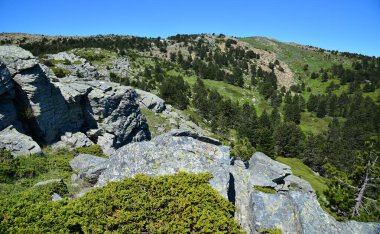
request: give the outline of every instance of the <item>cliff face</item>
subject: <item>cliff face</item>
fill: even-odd
[[[137,101],[137,95],[134,89],[130,87],[123,87],[113,83],[94,80],[92,76],[81,79],[74,77],[68,77],[60,79],[49,73],[48,68],[38,63],[38,59],[29,52],[14,46],[0,46],[0,128],[0,140],[2,147],[12,151],[17,155],[14,146],[4,141],[9,131],[3,131],[7,126],[14,126],[17,131],[13,131],[12,135],[29,135],[39,144],[52,144],[58,141],[67,133],[73,133],[82,132],[92,141],[101,145],[106,153],[111,153],[117,148],[129,142],[150,139],[150,134],[144,117],[140,112]],[[28,149],[19,151],[26,153]],[[32,153],[37,152],[28,150]]]

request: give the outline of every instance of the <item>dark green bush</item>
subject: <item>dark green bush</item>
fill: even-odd
[[[77,148],[74,151],[79,154],[88,154],[97,156],[102,157],[107,157],[103,152],[100,146],[98,145],[93,145],[89,146]]]
[[[209,184],[210,174],[202,174],[196,175],[180,173],[175,175],[155,177],[139,175],[134,178],[128,178],[121,182],[111,182],[107,186],[95,189],[78,199],[54,202],[50,201],[52,192],[65,193],[65,191],[53,184],[39,187],[34,187],[22,193],[0,200],[0,233],[8,233],[12,232],[23,233],[67,233],[71,232],[86,233],[103,233],[107,232],[130,233],[243,233],[239,225],[233,218],[231,214],[234,210],[233,205],[217,193]]]
[[[3,149],[0,149],[0,183],[4,183],[9,182],[11,181],[15,173],[16,163],[13,158],[13,157],[10,152]]]

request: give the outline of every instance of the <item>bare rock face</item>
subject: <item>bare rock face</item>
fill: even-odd
[[[0,97],[0,130],[12,124],[16,126],[17,119],[22,120],[23,126],[17,129],[30,135],[40,143],[45,144],[51,144],[57,141],[69,143],[79,141],[65,137],[65,133],[87,132],[92,129],[100,134],[90,136],[95,144],[100,136],[107,139],[104,148],[111,152],[129,142],[140,141],[151,138],[145,118],[141,113],[137,101],[137,95],[133,88],[120,86],[114,83],[94,80],[92,76],[85,80],[77,77],[69,77],[58,79],[50,74],[48,68],[38,63],[38,59],[29,52],[15,46],[0,46],[0,67],[1,81],[0,91],[4,93]],[[75,61],[77,58],[70,54],[62,53],[56,57]],[[14,85],[14,89],[9,84],[10,77]],[[17,95],[12,96],[12,91]],[[2,96],[7,95],[7,99]]]
[[[1,131],[0,132],[0,149],[4,149],[11,152],[14,157],[16,157],[20,155],[27,155],[36,154],[41,152],[41,149],[39,145],[30,137],[19,132],[12,126],[9,126]]]
[[[105,158],[100,157],[86,154],[80,154],[70,161],[70,165],[73,170],[77,172],[78,172],[79,176],[82,177],[86,178],[90,183],[96,183],[101,172],[106,169],[109,160]]]
[[[86,59],[79,57],[72,53],[62,52],[60,52],[60,53],[48,55],[48,59],[51,59],[63,61],[68,61],[69,63],[67,64],[63,63],[59,63],[55,66],[61,68],[68,70],[70,74],[76,76],[80,76],[80,78],[84,78],[97,79],[99,78],[99,74],[95,67],[90,64]]]
[[[326,233],[330,234],[349,233],[380,233],[380,224],[376,223],[366,223],[353,221],[345,222],[338,222],[331,216],[324,211],[319,204],[316,198],[313,194],[296,191],[291,191],[287,193],[268,194],[260,192],[254,192],[251,196],[249,206],[252,210],[251,223],[255,230],[259,230],[265,228],[277,228],[281,229],[283,233],[297,233],[303,234]]]
[[[8,91],[13,87],[12,79],[8,69],[6,67],[4,63],[0,62],[0,96],[7,92]]]
[[[132,177],[137,174],[142,173],[153,176],[171,174],[181,171],[192,173],[210,172],[215,177],[211,179],[210,183],[221,195],[227,198],[227,193],[229,181],[229,168],[230,160],[229,147],[222,146],[219,141],[218,145],[212,144],[205,142],[205,138],[200,138],[196,139],[194,134],[180,136],[177,129],[175,134],[169,133],[158,136],[151,141],[140,142],[129,144],[121,148],[111,155],[109,163],[107,167],[100,176],[96,186],[103,186],[109,181],[116,181],[121,180],[126,177]]]
[[[157,96],[153,94],[142,90],[136,89],[136,91],[138,95],[138,100],[140,107],[141,108],[145,108],[153,111],[157,113],[161,113],[164,109],[165,111],[165,101]]]
[[[365,223],[352,221],[348,222],[338,222],[331,216],[322,209],[312,188],[309,183],[298,177],[293,175],[288,166],[273,160],[261,153],[255,153],[249,161],[248,169],[242,161],[235,161],[233,166],[230,167],[231,176],[234,186],[234,190],[232,200],[236,206],[235,218],[248,233],[258,233],[262,229],[281,229],[282,233],[312,234],[321,233],[329,233],[333,234],[348,233],[380,233],[380,224],[376,223]],[[264,193],[258,190],[256,186],[271,188],[273,193]]]

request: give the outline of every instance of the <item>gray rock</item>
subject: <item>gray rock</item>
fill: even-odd
[[[298,177],[293,175],[290,175],[284,178],[285,183],[289,185],[288,188],[295,191],[300,191],[304,192],[315,193],[314,189],[311,186],[308,182]]]
[[[94,145],[94,144],[85,134],[80,132],[74,133],[72,133],[68,132],[61,136],[60,141],[57,142],[52,145],[53,148],[63,148],[72,149],[89,146]]]
[[[124,57],[125,58],[118,58],[112,61],[112,67],[110,71],[111,72],[115,73],[117,76],[122,77],[128,77],[129,63],[129,62],[128,58]]]
[[[63,183],[63,180],[61,179],[49,179],[51,180],[47,180],[36,183],[34,186],[38,186],[45,185],[51,183]]]
[[[85,59],[75,55],[76,54],[64,52],[61,52],[57,54],[52,54],[48,55],[48,59],[60,60],[62,61],[67,60],[72,64],[68,64],[60,63],[56,64],[56,67],[62,68],[70,72],[71,75],[75,76],[79,75],[81,79],[84,79],[95,80],[99,78],[99,74],[94,66],[93,66]]]
[[[14,125],[15,127],[20,129],[21,123],[18,121],[17,114],[16,106],[14,104],[12,100],[4,97],[0,97],[0,131],[7,127],[11,125]]]
[[[94,81],[89,83],[94,89],[88,94],[88,102],[86,106],[86,117],[89,123],[92,122],[91,129],[102,129],[107,133],[114,135],[114,137],[107,136],[106,139],[112,142],[111,146],[116,149],[128,143],[150,139],[150,132],[149,132],[145,117],[141,113],[137,101],[137,95],[133,88],[122,86],[110,82]]]
[[[252,226],[257,231],[264,228],[272,229],[273,228],[277,228],[281,229],[283,233],[302,233],[306,234],[321,233],[329,233],[333,234],[344,233],[380,233],[380,224],[374,223],[362,223],[353,221],[347,222],[338,222],[332,217],[323,211],[314,194],[305,193],[294,191],[290,191],[289,193],[267,194],[260,192],[254,192],[251,197],[251,203],[248,205],[252,207],[252,219],[251,217]]]
[[[0,46],[0,61],[4,63],[7,67],[12,77],[13,76],[19,72],[32,68],[38,64],[38,59],[31,54],[30,52],[23,49],[19,47],[11,45],[7,45],[9,46]]]
[[[5,65],[5,64],[0,61],[0,96],[9,91],[13,86],[13,85],[10,73],[9,72]]]
[[[89,182],[93,184],[97,181],[100,174],[103,170],[105,170],[109,162],[109,159],[104,158],[96,156],[85,154],[80,154],[70,161],[70,165],[73,170],[78,172],[78,173],[81,177],[85,177]]]
[[[135,88],[137,95],[138,93],[138,100],[140,108],[145,108],[153,111],[157,113],[158,113],[162,112],[165,108],[165,101],[157,96],[153,94],[142,90],[136,89]]]
[[[132,143],[125,146],[117,150],[115,154],[111,155],[109,165],[106,170],[102,172],[96,186],[103,186],[109,181],[116,181],[121,180],[126,177],[132,177],[138,173],[142,173],[153,176],[171,174],[181,171],[192,173],[210,172],[215,177],[211,179],[210,183],[220,194],[227,198],[227,192],[229,180],[229,167],[230,161],[229,152],[229,148],[221,145],[215,145],[194,139],[190,136],[173,136],[173,133],[168,133],[156,137],[151,141]]]
[[[52,196],[52,201],[58,201],[64,199],[59,195],[60,194],[54,193],[50,196]]]
[[[45,144],[50,144],[55,142],[67,132],[74,132],[87,131],[91,129],[101,129],[102,135],[95,136],[92,140],[97,141],[97,137],[107,134],[113,135],[110,145],[111,149],[115,149],[129,142],[139,141],[150,139],[150,135],[145,117],[140,112],[137,102],[137,93],[130,87],[123,87],[114,83],[80,79],[76,77],[67,77],[59,80],[49,76],[48,68],[39,64],[36,58],[29,52],[14,46],[0,46],[0,55],[1,60],[11,72],[12,78],[17,85],[16,94],[17,103],[20,103],[21,116],[25,117],[24,124],[34,138]],[[9,101],[5,104],[0,103],[0,119],[2,128],[14,122],[15,110]],[[54,58],[74,60],[78,59],[74,55],[63,53]],[[5,114],[5,110],[10,113],[9,117]],[[107,135],[107,140],[112,138]]]
[[[230,168],[231,177],[234,185],[234,196],[232,200],[236,206],[235,218],[248,233],[257,233],[262,229],[271,229],[278,228],[282,230],[282,233],[302,233],[306,234],[321,233],[379,233],[380,229],[380,224],[373,223],[347,222],[338,222],[321,208],[315,195],[309,183],[291,174],[290,168],[269,158],[261,153],[256,153],[251,159],[249,163],[249,168],[245,169],[244,162],[237,160]],[[265,193],[255,190],[255,186],[265,186],[277,189],[281,191],[274,194]]]
[[[19,132],[12,126],[9,126],[1,131],[0,132],[0,147],[1,149],[5,149],[11,152],[13,156],[26,155],[41,153],[41,149],[39,145],[30,137]]]
[[[233,202],[237,208],[234,216],[236,220],[240,223],[243,229],[247,231],[247,233],[252,233],[253,231],[251,227],[251,222],[250,222],[252,214],[252,207],[248,205],[250,202],[250,198],[251,194],[254,190],[254,186],[252,183],[252,178],[250,171],[246,169],[244,162],[239,160],[235,160],[233,166],[230,166],[230,174],[231,178],[234,182],[234,197],[230,198]]]
[[[271,159],[267,156],[260,152],[256,152],[249,161],[249,171],[256,176],[252,176],[252,184],[254,185],[266,187],[271,187],[275,188],[284,178],[292,173],[290,167],[286,165]]]

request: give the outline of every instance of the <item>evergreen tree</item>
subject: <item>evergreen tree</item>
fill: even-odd
[[[304,136],[301,130],[295,123],[291,122],[283,122],[275,129],[274,136],[275,146],[277,147],[277,151],[278,155],[284,156],[287,157],[300,157],[300,154],[303,150],[303,146]]]

